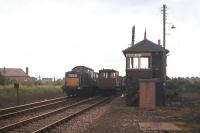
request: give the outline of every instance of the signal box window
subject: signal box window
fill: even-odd
[[[150,63],[149,59],[151,58],[147,57],[127,57],[127,69],[149,69],[150,67]]]
[[[133,68],[132,66],[133,70],[135,67],[135,69],[139,68],[139,58],[133,58]]]
[[[141,63],[140,67],[143,69],[148,69],[149,67],[149,58],[147,57],[142,57],[141,59]]]

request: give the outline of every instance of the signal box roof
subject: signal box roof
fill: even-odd
[[[131,47],[128,48],[124,50],[123,51],[124,54],[129,53],[135,53],[150,52],[163,52],[164,50],[164,48],[162,46],[155,43],[146,39],[143,40],[137,43]],[[165,49],[167,54],[168,52],[169,54],[169,50]]]

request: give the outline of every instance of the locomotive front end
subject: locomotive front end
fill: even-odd
[[[70,71],[72,72],[67,72],[65,75],[65,91],[67,94],[68,95],[76,95],[78,91],[80,88],[80,75],[76,72]]]

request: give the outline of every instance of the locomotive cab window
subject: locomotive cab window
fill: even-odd
[[[104,78],[108,78],[108,73],[106,72],[104,72],[100,75]]]
[[[68,74],[67,76],[70,78],[75,78],[79,75],[75,74]]]
[[[114,72],[104,72],[100,74],[101,76],[102,77],[106,79],[111,78],[115,78],[116,77],[116,73]]]
[[[111,72],[110,74],[110,78],[115,78],[116,76],[115,72]]]
[[[111,75],[112,78],[115,78],[116,77],[116,73],[114,71]]]

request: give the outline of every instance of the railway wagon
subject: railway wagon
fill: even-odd
[[[120,80],[121,81],[119,76],[119,72],[115,70],[111,69],[101,69],[103,70],[99,70],[99,74],[98,83],[99,92],[102,94],[104,94],[108,95],[116,93],[117,90],[120,90],[121,86]]]
[[[90,68],[83,66],[77,66],[73,68],[72,71],[66,72],[65,75],[65,79],[64,92],[68,95],[86,96],[90,96],[95,95],[95,94],[97,90],[97,82],[98,74],[94,72],[94,70]]]

